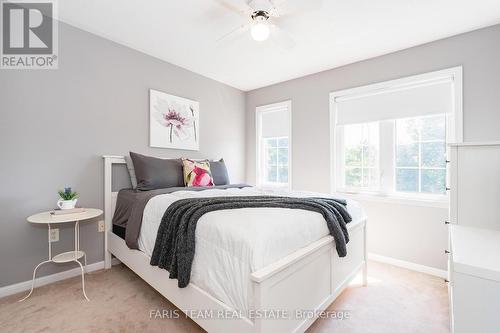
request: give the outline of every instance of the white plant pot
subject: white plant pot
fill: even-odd
[[[59,201],[58,199],[57,205],[61,210],[70,209],[71,209],[75,208],[77,201],[77,199],[69,200],[64,200],[60,199]]]

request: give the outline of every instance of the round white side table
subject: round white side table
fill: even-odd
[[[24,301],[33,293],[37,269],[44,264],[49,263],[59,263],[74,262],[78,263],[81,269],[82,286],[83,294],[86,300],[89,301],[85,291],[84,276],[86,269],[86,253],[80,250],[79,234],[79,222],[91,219],[100,216],[103,212],[99,209],[85,208],[85,212],[70,214],[56,215],[52,215],[50,211],[40,213],[28,217],[27,221],[34,224],[46,224],[48,227],[48,259],[38,264],[34,269],[31,289],[28,295],[21,299],[20,302]],[[52,244],[50,236],[51,228],[51,224],[63,224],[66,223],[74,223],[74,250],[72,251],[65,252],[52,256]],[[83,257],[84,258],[85,270],[79,259]]]

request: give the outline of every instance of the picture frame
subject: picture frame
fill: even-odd
[[[185,98],[165,93],[154,89],[149,89],[150,101],[150,147],[189,150],[199,150],[199,102]]]

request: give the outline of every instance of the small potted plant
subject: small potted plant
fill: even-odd
[[[72,191],[71,187],[68,187],[63,190],[58,191],[60,198],[57,203],[58,207],[63,210],[67,209],[71,209],[75,208],[77,202],[77,198],[78,194],[77,193]]]

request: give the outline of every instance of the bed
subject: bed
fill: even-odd
[[[339,257],[332,239],[320,214],[299,210],[291,212],[284,209],[252,208],[246,213],[239,210],[227,210],[208,213],[200,219],[196,233],[196,252],[191,274],[191,281],[186,288],[179,288],[175,279],[169,279],[168,271],[149,265],[159,222],[166,206],[177,199],[199,197],[227,195],[250,196],[262,194],[262,190],[254,188],[238,188],[223,190],[213,189],[201,192],[180,191],[153,197],[146,205],[138,241],[138,249],[130,249],[123,238],[113,232],[112,220],[116,205],[117,192],[112,190],[113,165],[126,163],[123,156],[104,156],[105,188],[105,267],[110,269],[112,255],[127,266],[208,332],[304,332],[317,318],[317,314],[329,306],[361,269],[364,283],[366,285],[366,219],[361,208],[354,202],[349,202],[348,207],[352,216],[352,222],[347,224],[350,240],[347,246],[347,257]],[[295,196],[303,197],[314,196],[314,193],[294,192]]]

